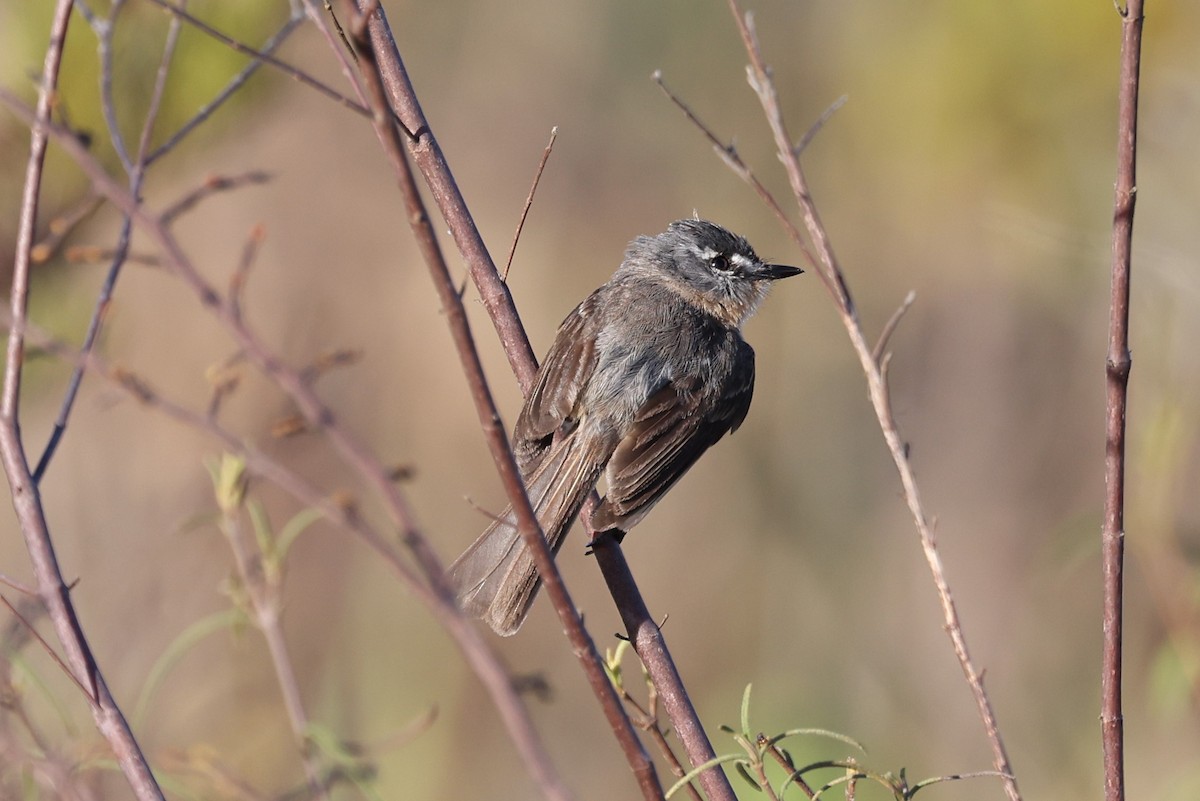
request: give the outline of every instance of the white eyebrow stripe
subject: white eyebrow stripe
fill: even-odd
[[[719,252],[710,247],[707,247],[702,250],[693,247],[693,251],[703,260],[710,260],[719,255]]]
[[[730,256],[730,260],[735,264],[744,267],[750,267],[755,266],[757,261],[740,253],[734,253]]]

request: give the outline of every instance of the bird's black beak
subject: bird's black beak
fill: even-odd
[[[801,274],[805,270],[793,266],[777,264],[762,264],[756,272],[755,278],[774,280],[785,278]]]

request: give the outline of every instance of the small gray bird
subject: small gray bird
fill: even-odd
[[[608,490],[590,520],[596,531],[617,530],[621,535],[637,524],[709,447],[742,423],[750,406],[755,374],[755,356],[739,329],[763,300],[772,281],[802,273],[797,267],[763,263],[745,239],[709,221],[680,219],[659,235],[636,237],[612,278],[576,307],[562,323],[515,425],[512,444],[531,502],[552,551],[556,553],[587,496],[604,473]],[[462,607],[505,637],[516,632],[527,615],[541,581],[531,555],[520,536],[510,507],[448,569]]]

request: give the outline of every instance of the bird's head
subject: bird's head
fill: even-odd
[[[686,219],[671,223],[663,234],[635,239],[627,255],[627,263],[636,264],[641,271],[650,270],[675,290],[733,326],[738,326],[757,309],[773,281],[802,273],[801,268],[764,262],[757,255],[747,240],[716,224],[702,220]]]

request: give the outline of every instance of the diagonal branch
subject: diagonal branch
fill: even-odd
[[[490,451],[518,520],[520,534],[532,553],[546,589],[593,690],[599,700],[647,798],[661,798],[662,791],[651,761],[643,748],[603,667],[600,656],[563,582],[526,493],[521,475],[485,376],[461,298],[451,276],[412,173],[398,126],[393,123],[393,111],[386,95],[373,43],[362,32],[362,24],[352,24],[361,74],[375,112],[376,133],[395,172],[414,235],[437,290]],[[538,771],[537,778],[548,794],[565,795],[566,790],[556,786],[557,777],[548,766],[532,761],[533,754],[526,754],[526,763]],[[343,3],[348,14],[359,14],[352,0]]]
[[[801,210],[808,234],[819,256],[819,262],[814,265],[824,275],[867,381],[869,396],[878,418],[881,430],[900,477],[904,493],[942,608],[944,625],[973,696],[993,753],[993,766],[1004,778],[1006,793],[1011,801],[1019,801],[1020,795],[1003,741],[999,732],[993,707],[983,684],[983,674],[973,663],[929,519],[923,507],[906,445],[894,423],[886,381],[886,356],[876,356],[863,333],[851,294],[815,205],[799,160],[799,153],[787,131],[773,78],[764,60],[750,16],[743,13],[737,0],[727,0],[750,61],[747,71],[748,81],[758,97],[775,142],[778,155],[784,166],[792,192]]]
[[[136,158],[131,162],[116,121],[117,115],[111,90],[112,76],[112,44],[117,16],[123,5],[114,2],[110,18],[104,22],[94,21],[93,28],[98,32],[102,65],[101,90],[102,104],[111,140],[125,166],[131,193],[136,197],[140,196],[146,172],[146,155],[158,116],[171,62],[175,52],[181,27],[178,19],[172,19],[166,36],[157,76],[141,131]],[[88,353],[95,346],[121,270],[128,258],[131,245],[132,223],[127,215],[123,220],[109,268],[95,302],[93,312],[84,337],[83,350]],[[64,434],[82,382],[83,372],[78,366],[72,373],[54,426],[33,473],[35,482],[40,482]]]

